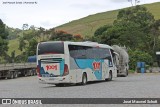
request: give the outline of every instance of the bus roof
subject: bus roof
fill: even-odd
[[[77,45],[88,46],[98,47],[105,48],[114,49],[110,46],[105,44],[100,44],[96,42],[87,41],[83,42],[78,42],[64,41],[49,41],[45,42],[42,42],[39,44],[43,43],[41,44],[46,43],[48,43],[59,42],[67,44]]]

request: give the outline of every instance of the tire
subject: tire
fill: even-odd
[[[110,71],[109,73],[109,77],[105,80],[107,81],[111,81],[112,79],[112,71]]]
[[[87,84],[87,77],[86,73],[83,73],[82,78],[82,83],[80,84],[85,85]]]
[[[31,70],[28,71],[29,75],[29,76],[33,76],[33,71]]]
[[[27,77],[28,76],[28,72],[26,71],[24,71],[24,76]]]
[[[36,70],[34,70],[34,75],[37,75]]]
[[[12,72],[10,72],[10,77],[8,78],[13,79],[14,77],[14,73]]]
[[[18,76],[18,72],[15,71],[14,74],[14,78],[17,78]]]
[[[127,69],[124,75],[124,77],[127,77],[128,75],[128,71]]]
[[[34,74],[34,70],[31,70],[30,73],[31,76],[35,75]]]

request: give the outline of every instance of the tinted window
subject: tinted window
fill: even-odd
[[[54,43],[51,43],[47,42],[45,43],[40,43],[38,47],[38,55],[45,54],[50,54],[48,53],[57,54],[64,54],[64,44],[60,42],[56,43],[58,42]]]
[[[67,46],[69,47],[70,56],[77,59],[85,59],[86,57],[86,55],[85,46],[71,45]]]
[[[110,57],[109,49],[101,48],[96,48],[95,47],[87,49],[86,56],[88,59],[108,59],[106,58]]]
[[[67,46],[69,47],[70,56],[77,59],[110,59],[111,57],[109,50],[110,49],[102,48],[91,47],[85,46],[71,45]]]

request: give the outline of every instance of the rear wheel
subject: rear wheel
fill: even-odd
[[[85,85],[87,84],[87,77],[86,73],[83,73],[82,78],[82,83],[80,84]]]

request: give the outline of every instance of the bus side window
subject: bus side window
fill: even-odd
[[[77,59],[85,59],[86,57],[85,53],[86,55],[85,47],[84,46],[72,45],[67,46],[69,47],[69,52],[71,57]]]

